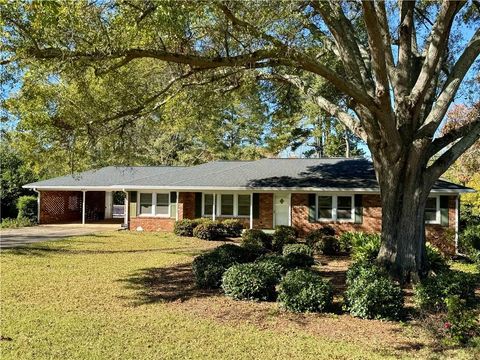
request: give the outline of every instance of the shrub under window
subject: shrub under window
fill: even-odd
[[[216,221],[205,221],[196,226],[193,231],[193,235],[199,239],[208,240],[217,240],[223,238],[225,234],[225,232],[222,224]]]
[[[272,249],[272,237],[268,234],[264,233],[262,230],[254,229],[246,229],[242,234],[242,246],[260,249]]]
[[[236,238],[242,236],[243,224],[241,221],[234,219],[228,219],[223,221],[222,222],[223,229],[225,233],[225,236],[230,237]]]
[[[328,310],[331,306],[333,301],[333,290],[331,284],[327,281],[321,278],[319,274],[310,270],[300,269],[288,272],[284,278],[280,283],[278,301],[282,306],[288,310],[296,312],[320,312]]]

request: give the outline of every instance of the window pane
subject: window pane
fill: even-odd
[[[152,208],[153,210],[152,202],[152,198],[153,194],[151,193],[141,193],[140,196],[140,214],[152,214]]]
[[[169,194],[157,194],[156,197],[156,202],[157,200],[156,207],[156,214],[159,215],[168,215],[169,211]]]
[[[426,209],[435,210],[436,210],[437,206],[437,199],[433,197],[428,197],[426,203]]]
[[[349,195],[348,197],[343,196],[339,196],[337,199],[337,207],[341,209],[351,209],[352,203],[352,199]]]
[[[332,205],[333,201],[331,196],[319,196],[318,199],[318,216],[319,218],[330,219],[332,218]]]
[[[437,214],[436,210],[426,210],[425,213],[425,221],[432,222],[436,221]]]
[[[224,215],[233,215],[234,201],[234,196],[233,194],[230,194],[226,195],[221,195],[221,214]]]
[[[352,217],[352,213],[351,209],[337,209],[337,219],[351,219]]]
[[[204,214],[207,215],[212,215],[213,201],[213,194],[205,194],[204,197]]]
[[[238,215],[242,216],[246,216],[250,215],[250,195],[238,195]]]

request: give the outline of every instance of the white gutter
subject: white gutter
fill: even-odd
[[[365,193],[380,194],[380,190],[377,188],[343,188],[325,187],[321,188],[311,187],[234,187],[212,186],[137,186],[121,187],[117,185],[113,185],[108,187],[86,186],[37,186],[36,189],[49,190],[80,191],[84,190],[93,191],[113,191],[118,190],[125,191],[125,189],[133,191],[140,190],[159,190],[182,191],[245,191],[266,192],[279,191],[283,192],[287,191],[296,192],[336,192]],[[439,194],[450,194],[471,193],[475,193],[476,191],[472,189],[433,189],[430,193]],[[27,186],[23,186],[23,188],[33,189],[34,187]]]

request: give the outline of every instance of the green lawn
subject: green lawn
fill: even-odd
[[[275,359],[324,359],[440,357],[474,358],[472,350],[450,350],[446,352],[435,352],[427,335],[413,326],[353,319],[346,315],[305,315],[289,314],[278,310],[276,304],[264,304],[235,302],[215,293],[203,293],[189,288],[189,264],[195,255],[217,244],[194,239],[180,238],[164,233],[154,234],[115,232],[32,245],[19,250],[7,250],[1,252],[1,359]],[[345,331],[351,326],[352,335]],[[386,345],[384,339],[393,338]]]

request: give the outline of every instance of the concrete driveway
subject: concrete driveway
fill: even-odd
[[[0,230],[0,249],[26,245],[31,243],[61,239],[74,236],[85,235],[106,231],[116,230],[120,229],[120,224],[109,224],[101,223],[99,224],[87,224],[83,225],[79,224],[56,224],[42,225],[13,229]]]

